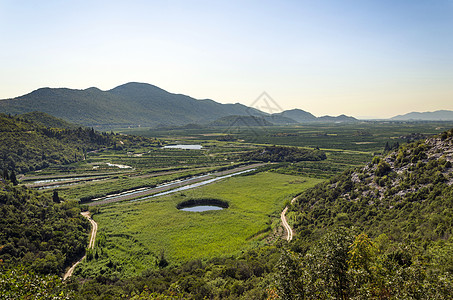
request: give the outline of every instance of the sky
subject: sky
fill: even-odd
[[[282,110],[299,108],[318,116],[343,114],[359,117],[385,118],[414,111],[453,110],[453,0],[418,0],[258,1],[171,1],[126,1],[0,0],[0,99],[17,97],[42,87],[84,89],[95,86],[105,91],[128,82],[143,82],[152,84],[173,93],[185,94],[198,99],[212,99],[221,103],[240,103],[251,106],[265,91]]]

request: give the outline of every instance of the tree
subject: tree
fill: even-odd
[[[350,293],[348,273],[348,255],[349,247],[352,242],[352,236],[347,228],[338,228],[324,235],[320,242],[309,251],[305,257],[304,262],[304,266],[307,273],[305,276],[307,281],[306,291],[308,298],[319,299],[333,298],[338,299],[347,299],[349,293]]]
[[[58,203],[62,202],[61,201],[61,199],[60,198],[57,190],[54,190],[53,193],[53,197],[52,195],[53,202]]]
[[[368,237],[365,233],[361,233],[356,237],[354,241],[350,247],[350,251],[349,252],[350,258],[348,262],[349,268],[358,269],[363,269],[370,274],[370,265],[373,259],[376,254],[377,249],[372,241]]]
[[[296,254],[287,250],[283,250],[277,265],[277,274],[276,276],[277,292],[279,299],[304,299],[304,289],[302,273],[300,266],[300,261],[296,255]]]
[[[388,163],[383,160],[381,160],[377,166],[375,173],[375,175],[380,177],[386,175],[392,171],[391,167]]]
[[[4,180],[9,180],[9,176],[8,171],[5,167],[3,170],[3,174],[2,176]]]
[[[16,177],[16,174],[14,170],[13,169],[10,176],[10,180],[13,184],[14,185],[18,185],[19,182],[18,181]]]
[[[159,256],[158,267],[161,268],[165,268],[169,264],[165,257],[165,251],[166,250],[162,249]]]

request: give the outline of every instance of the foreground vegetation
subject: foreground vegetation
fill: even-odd
[[[39,195],[35,192],[22,187],[16,187],[11,184],[0,184],[0,225],[2,229],[0,237],[0,256],[5,266],[12,266],[23,264],[28,266],[37,273],[46,274],[62,274],[66,267],[83,255],[87,241],[88,222],[80,214],[80,209],[76,202],[66,202],[59,203],[60,199],[52,198],[45,195]]]
[[[19,156],[17,147],[4,148],[0,196],[0,221],[3,228],[0,237],[0,294],[8,299],[20,299],[36,295],[56,299],[298,299],[448,299],[453,294],[452,187],[452,166],[453,130],[426,140],[425,135],[441,131],[448,123],[377,123],[268,127],[262,132],[257,128],[228,128],[225,133],[216,128],[191,127],[158,131],[139,130],[150,137],[98,133],[91,129],[67,126],[59,121],[33,115],[22,118],[3,116],[8,134],[2,136],[6,145],[21,141],[26,156]],[[89,222],[80,216],[80,201],[128,190],[155,185],[258,161],[278,161],[248,173],[199,188],[136,202],[122,202],[111,205],[90,208],[99,226],[95,249],[86,251],[87,259],[76,268],[75,275],[65,283],[50,274],[59,274],[85,252]],[[201,199],[215,199],[228,204],[225,210],[196,213],[177,210],[178,204],[195,202]],[[280,213],[285,205],[289,205],[288,221],[295,230],[295,239],[289,243],[281,239]],[[202,144],[202,150],[162,149],[160,144],[181,142]],[[61,157],[42,170],[43,154],[36,151],[39,140],[49,146],[51,158]],[[106,138],[107,144],[93,142],[90,136]],[[302,158],[307,154],[324,160],[308,161]],[[65,151],[80,151],[80,155],[70,157]],[[59,124],[66,129],[52,129],[52,124]],[[18,183],[44,190],[34,191]],[[27,134],[37,137],[23,142]],[[424,138],[410,145],[404,142]],[[61,134],[60,138],[42,135]],[[24,176],[15,176],[19,171],[26,172]],[[290,205],[290,200],[297,195],[297,200]]]

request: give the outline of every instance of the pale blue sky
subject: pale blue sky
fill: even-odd
[[[284,109],[300,108],[319,116],[345,114],[356,116],[388,117],[412,111],[453,110],[453,0],[420,1],[416,0],[332,1],[84,1],[43,0],[38,1],[0,0],[0,99],[22,95],[41,87],[63,87],[83,89],[93,86],[106,90],[130,81],[151,83],[174,93],[183,93],[199,99],[208,98],[224,103],[239,102],[249,106],[264,90]]]

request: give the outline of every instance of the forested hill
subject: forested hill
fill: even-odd
[[[402,146],[396,151],[392,152],[381,158],[377,157],[362,169],[349,171],[301,195],[292,209],[297,215],[296,229],[303,235],[320,234],[329,225],[336,222],[340,224],[347,224],[359,227],[373,235],[384,233],[396,241],[412,238],[428,240],[447,239],[453,234],[453,129],[438,136],[414,143]]]
[[[100,133],[91,128],[87,128],[67,125],[68,128],[57,128],[47,127],[41,124],[56,125],[64,125],[68,123],[44,114],[32,114],[16,117],[0,114],[0,168],[6,169],[18,173],[41,169],[53,164],[61,165],[83,160],[86,152],[87,151],[108,147],[122,147],[133,142],[138,142],[157,143],[157,141],[149,138],[126,136],[122,136],[109,133]],[[33,122],[36,118],[38,123]]]
[[[87,220],[80,215],[80,209],[77,202],[64,202],[60,203],[60,199],[54,199],[48,194],[40,194],[21,186],[13,186],[7,181],[1,180],[0,185],[0,227],[2,228],[0,236],[0,267],[12,267],[22,265],[41,274],[62,274],[65,268],[70,265],[84,254],[88,236],[89,224]]]
[[[17,119],[23,121],[40,125],[50,128],[56,128],[73,129],[81,126],[73,123],[70,123],[61,119],[42,112],[36,111],[27,113],[23,114],[17,116]]]
[[[291,207],[288,216],[298,235],[291,246],[294,251],[299,252],[298,257],[288,254],[284,256],[285,266],[291,265],[291,273],[284,271],[285,285],[280,287],[279,295],[303,293],[310,299],[371,299],[451,299],[453,282],[453,129],[432,138],[406,145],[382,157],[376,157],[363,168],[348,171],[301,194]],[[290,274],[297,274],[304,280],[296,280]]]
[[[128,83],[107,91],[102,91],[96,88],[91,88],[83,90],[78,90],[63,88],[42,88],[20,97],[0,101],[0,112],[14,114],[20,114],[35,111],[42,111],[70,122],[100,129],[108,129],[117,127],[138,126],[154,126],[159,124],[172,125],[181,125],[191,123],[207,123],[227,115],[264,115],[264,113],[240,104],[221,104],[211,100],[197,100],[188,96],[170,93],[153,85],[142,83]]]

